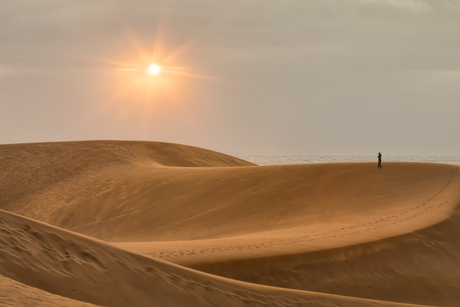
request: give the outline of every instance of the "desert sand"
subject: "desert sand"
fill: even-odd
[[[416,305],[459,306],[460,299],[460,168],[453,165],[418,163],[383,163],[383,169],[378,171],[376,163],[340,163],[301,165],[260,166],[223,154],[191,146],[154,142],[114,141],[67,142],[0,145],[0,306],[411,306]]]

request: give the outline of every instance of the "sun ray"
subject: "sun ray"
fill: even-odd
[[[217,31],[220,27],[228,21],[232,15],[231,12],[227,12],[214,22],[214,26],[210,26],[205,29],[200,33],[185,44],[176,49],[175,51],[169,54],[163,59],[163,63],[165,63],[165,65],[169,65],[169,63],[172,63],[178,59],[181,55],[185,53],[193,47],[198,44],[213,33]]]
[[[145,47],[142,47],[140,43],[135,39],[133,34],[131,34],[128,30],[124,30],[125,35],[130,42],[131,46],[135,49],[137,53],[142,59],[144,63],[148,63],[155,59],[152,58],[152,54],[145,50]],[[159,41],[158,37],[157,37],[154,42],[154,47],[160,44]]]
[[[161,61],[164,56],[165,50],[165,45],[164,32],[163,27],[159,26],[157,27],[155,43],[152,47],[151,53],[152,55],[151,61],[155,62],[160,61]]]
[[[98,62],[100,63],[113,65],[118,66],[122,66],[140,69],[144,67],[142,65],[131,62],[128,62],[111,60],[96,58],[86,57],[82,57],[72,56],[72,58],[78,59],[86,61]]]
[[[224,81],[229,81],[228,79],[215,77],[206,75],[199,74],[186,72],[184,71],[170,71],[171,73],[187,77],[189,77],[203,79],[217,80]]]

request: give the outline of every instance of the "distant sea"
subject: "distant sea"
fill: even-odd
[[[377,163],[377,154],[346,154],[332,155],[328,154],[322,155],[298,154],[231,154],[234,156],[259,165],[275,165],[298,164],[323,163],[344,162],[373,162]],[[438,163],[460,165],[460,155],[399,155],[383,154],[382,163],[389,162],[419,162]]]

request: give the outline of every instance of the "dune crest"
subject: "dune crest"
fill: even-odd
[[[78,307],[96,307],[96,305],[75,300],[53,294],[37,288],[31,287],[13,280],[2,275],[0,275],[0,307],[32,306],[41,307],[53,307],[57,306]]]

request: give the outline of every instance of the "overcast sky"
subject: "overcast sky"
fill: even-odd
[[[17,143],[101,139],[162,141],[192,145],[229,153],[333,153],[460,154],[460,0],[234,0],[230,1],[206,0],[73,0],[7,0],[0,3],[0,143]],[[145,70],[153,59],[165,68],[159,76],[149,76]]]

